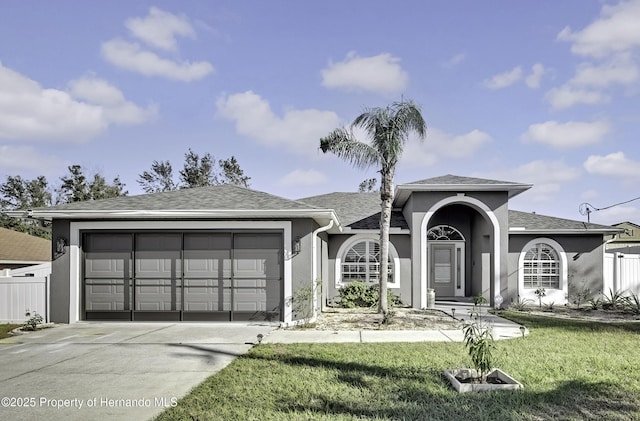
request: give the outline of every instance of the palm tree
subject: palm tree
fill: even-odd
[[[381,200],[380,245],[381,251],[379,280],[380,284],[379,295],[379,311],[387,321],[388,312],[387,293],[388,269],[389,235],[392,205],[394,197],[393,184],[395,168],[402,154],[404,146],[411,132],[415,132],[422,141],[426,134],[426,124],[422,116],[420,107],[409,100],[394,103],[384,108],[374,108],[368,109],[354,120],[349,130],[342,128],[336,129],[327,136],[320,139],[320,149],[325,153],[330,152],[348,161],[356,167],[365,169],[375,165],[379,167],[381,178],[380,196]],[[364,129],[370,139],[369,143],[360,141],[355,138],[351,129],[358,128]]]

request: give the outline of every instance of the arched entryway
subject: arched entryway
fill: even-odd
[[[494,212],[483,202],[475,198],[462,195],[442,199],[431,207],[422,220],[420,233],[421,285],[421,306],[426,305],[426,291],[431,288],[436,290],[436,299],[456,299],[460,297],[471,297],[481,293],[493,306],[500,291],[500,269],[501,265],[500,252],[500,224]],[[451,234],[438,237],[438,233],[442,233],[448,229]]]

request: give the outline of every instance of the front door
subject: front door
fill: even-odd
[[[445,297],[454,296],[455,292],[455,244],[436,244],[430,245],[430,256],[431,286],[435,291],[436,296]]]

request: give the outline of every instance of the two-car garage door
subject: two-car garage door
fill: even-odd
[[[223,321],[246,320],[282,320],[283,248],[282,232],[251,232],[242,231],[232,232],[182,232],[170,231],[166,232],[88,232],[83,234],[84,269],[83,286],[83,312],[86,320],[185,320],[218,320]]]

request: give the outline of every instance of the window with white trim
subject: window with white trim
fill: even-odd
[[[341,278],[343,282],[360,281],[375,283],[379,282],[380,260],[380,246],[378,242],[373,240],[364,240],[356,243],[347,250],[342,261],[341,270]],[[389,253],[388,267],[389,281],[393,282],[393,261],[391,257],[391,253]]]
[[[427,239],[430,241],[464,241],[464,238],[460,231],[455,228],[448,225],[439,225],[429,229],[427,233]]]
[[[551,245],[541,242],[536,244],[526,252],[523,263],[524,275],[524,288],[543,288],[560,289],[560,259],[557,251]]]

